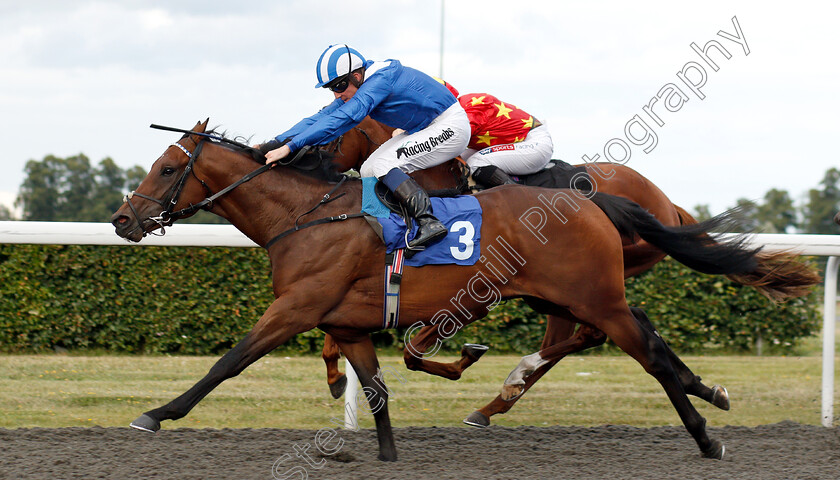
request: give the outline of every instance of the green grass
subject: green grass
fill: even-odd
[[[163,405],[192,386],[216,362],[216,357],[67,356],[2,356],[0,383],[0,427],[125,426],[144,411]],[[567,357],[542,379],[509,413],[492,418],[495,425],[578,425],[625,424],[643,427],[681,423],[659,385],[629,358],[613,356]],[[343,417],[343,404],[329,397],[321,358],[268,356],[247,369],[240,376],[223,383],[182,420],[164,423],[164,427],[231,428],[322,428]],[[694,398],[694,403],[713,426],[736,425],[752,426],[790,420],[807,424],[820,424],[821,359],[817,357],[770,357],[716,356],[712,357],[684,357],[684,361],[710,385],[718,383],[729,388],[733,409],[726,413]],[[513,356],[487,356],[467,371],[461,381],[455,382],[404,369],[401,358],[391,356],[380,359],[383,366],[392,366],[404,378],[385,377],[394,394],[389,405],[394,426],[459,426],[463,417],[495,397],[505,377],[519,360]],[[362,428],[373,427],[372,416],[360,415]],[[835,391],[835,406],[840,397]]]

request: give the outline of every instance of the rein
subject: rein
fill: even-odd
[[[156,217],[146,217],[160,226],[161,233],[142,232],[144,236],[148,233],[159,236],[165,235],[165,227],[170,226],[177,220],[193,214],[202,209],[212,209],[213,202],[245,183],[279,165],[287,166],[296,163],[311,147],[304,146],[287,162],[278,161],[263,165],[213,195],[206,183],[195,175],[193,167],[203,148],[205,141],[210,140],[222,141],[246,149],[252,148],[243,144],[214,135],[152,124],[151,128],[185,133],[202,137],[197,143],[195,150],[191,152],[178,142],[171,144],[187,155],[189,161],[182,175],[172,188],[167,200],[161,200],[133,191],[124,197],[124,202],[128,204],[138,223],[137,228],[143,228],[143,222],[131,200],[135,196],[157,203],[165,209]],[[328,217],[298,225],[299,220],[322,206],[346,195],[346,192],[333,196],[336,190],[342,186],[348,177],[344,176],[315,206],[296,218],[294,227],[275,236],[263,247],[267,250],[279,240],[295,232],[311,226],[367,216],[362,212]],[[179,199],[190,172],[201,184],[209,196],[195,204],[177,211],[173,210]]]
[[[138,228],[142,228],[145,221],[141,221],[137,211],[131,200],[135,196],[157,203],[164,208],[157,217],[147,217],[146,219],[159,225],[161,230],[160,234],[143,231],[143,235],[150,233],[157,236],[165,235],[165,227],[170,226],[177,220],[193,214],[202,209],[208,210],[212,208],[214,201],[247,182],[278,165],[291,165],[309,151],[310,147],[304,146],[287,162],[278,161],[263,165],[217,193],[213,195],[206,183],[195,175],[193,167],[199,156],[207,139],[227,143],[245,149],[250,149],[251,147],[217,135],[210,134],[152,124],[151,128],[169,131],[173,131],[202,137],[197,143],[195,150],[191,152],[178,142],[171,144],[187,155],[189,161],[182,175],[172,188],[167,200],[162,200],[133,191],[124,197],[123,201],[128,204],[138,223]],[[173,210],[179,199],[190,172],[204,188],[208,195],[204,200],[177,211]]]
[[[370,144],[376,145],[377,147],[382,146],[382,143],[379,143],[373,140],[371,137],[365,130],[358,127],[355,127],[355,129],[362,133],[366,138]]]
[[[340,136],[335,140],[323,146],[325,151],[343,156],[344,154],[341,147],[346,133]],[[382,144],[373,140],[369,133],[360,127],[357,126],[352,129],[361,133],[366,138],[369,150],[368,151],[368,156],[374,150]],[[350,166],[347,168],[353,168],[358,170],[359,166]],[[371,145],[376,146],[371,151],[370,147]]]

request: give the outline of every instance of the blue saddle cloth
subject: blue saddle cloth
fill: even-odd
[[[480,237],[482,218],[482,211],[478,200],[472,196],[461,196],[449,198],[431,197],[433,213],[449,230],[447,236],[439,242],[426,246],[425,250],[417,253],[404,263],[409,266],[440,265],[445,264],[474,265],[480,256]],[[387,253],[406,247],[405,239],[406,225],[401,216],[391,212],[376,198],[373,189],[376,179],[363,179],[363,211],[376,217],[382,227]],[[416,224],[407,238],[412,239],[416,233]]]

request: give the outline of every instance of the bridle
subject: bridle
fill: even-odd
[[[287,162],[278,161],[263,165],[217,193],[213,194],[207,184],[194,173],[194,166],[202,150],[205,143],[208,139],[231,144],[244,149],[250,149],[251,147],[220,136],[201,132],[197,132],[152,124],[150,127],[163,130],[180,132],[201,137],[192,153],[178,142],[169,145],[180,149],[189,159],[187,165],[177,182],[170,188],[164,199],[159,199],[133,191],[126,195],[123,200],[127,203],[137,222],[137,226],[128,233],[141,229],[144,237],[148,234],[159,236],[165,235],[165,227],[171,226],[176,220],[190,216],[200,210],[209,210],[213,208],[214,201],[234,189],[278,165],[289,165],[294,163],[308,151],[309,147],[304,146]],[[176,211],[174,209],[178,202],[190,173],[203,187],[207,195],[202,201]],[[132,201],[133,197],[139,197],[159,204],[163,209],[158,216],[141,219]],[[160,233],[147,232],[145,228],[149,221],[160,226]]]
[[[204,146],[205,138],[198,141],[194,151],[192,152],[178,142],[170,144],[182,151],[189,159],[186,167],[178,180],[169,190],[164,199],[159,199],[134,191],[125,196],[123,200],[127,203],[137,222],[137,228],[143,229],[143,236],[150,234],[160,236],[165,235],[165,227],[170,226],[177,220],[193,213],[203,208],[212,208],[211,201],[207,201],[214,196],[205,182],[196,176],[193,167]],[[186,183],[187,179],[191,173],[204,188],[207,193],[207,198],[202,202],[180,210],[174,211]],[[163,209],[159,215],[141,220],[138,212],[132,201],[135,196],[159,204]],[[145,231],[145,225],[150,221],[157,224],[160,228],[160,233]]]

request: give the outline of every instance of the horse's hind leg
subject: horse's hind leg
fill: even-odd
[[[455,362],[449,363],[436,362],[426,359],[433,357],[439,349],[442,336],[438,324],[421,328],[418,334],[411,338],[404,351],[404,360],[406,367],[410,370],[421,371],[452,380],[458,380],[466,369],[474,363],[489,349],[485,345],[465,344],[461,352],[461,358]],[[433,346],[437,346],[430,353],[429,349]]]
[[[384,461],[397,461],[397,454],[387,406],[389,394],[380,370],[374,347],[368,334],[351,340],[335,339],[341,350],[350,362],[357,374],[367,398],[369,411],[373,414],[376,426],[380,452],[378,459]]]
[[[662,338],[662,342],[667,350],[668,356],[687,394],[695,396],[704,400],[723,410],[729,410],[730,408],[728,393],[725,387],[719,385],[715,385],[710,388],[701,382],[701,377],[694,374],[671,349]],[[633,315],[642,326],[661,339],[661,338],[642,308],[631,307],[631,311]]]
[[[505,400],[499,395],[491,402],[467,416],[463,421],[466,424],[482,428],[490,425],[490,417],[497,414],[503,414],[510,410],[522,395],[511,400]],[[577,324],[559,316],[547,315],[547,327],[540,350],[568,339],[574,334]],[[558,359],[541,366],[528,377],[523,388],[523,394],[559,361]]]
[[[500,395],[483,407],[475,411],[464,419],[465,424],[478,427],[490,426],[490,418],[494,415],[507,413],[513,406],[536,382],[565,356],[572,353],[572,349],[581,342],[585,342],[577,351],[601,345],[606,339],[602,332],[585,328],[578,331],[568,347],[569,351],[561,351],[560,357],[546,362],[525,378],[521,393],[511,390],[505,395],[515,395],[510,400],[506,400]],[[687,394],[696,396],[724,410],[729,410],[729,397],[725,388],[717,385],[710,388],[701,383],[701,377],[695,375],[678,357],[663,340],[673,367],[674,367]],[[558,315],[548,315],[547,328],[540,350],[542,354],[551,347],[570,338],[577,324],[573,319],[568,319],[557,311]],[[654,334],[659,335],[643,310],[632,306],[631,311],[640,324]]]
[[[605,343],[606,335],[596,328],[583,324],[578,329],[574,336],[567,340],[551,346],[534,354],[523,357],[519,364],[506,379],[503,386],[501,396],[502,400],[510,401],[520,398],[526,389],[524,388],[535,372],[545,366],[549,368],[566,356]]]
[[[347,376],[339,370],[338,364],[340,357],[340,349],[330,334],[325,334],[324,345],[322,351],[322,358],[325,364],[327,372],[327,380],[330,391],[333,398],[337,399],[342,396],[346,388],[347,382]]]
[[[404,361],[408,369],[421,371],[453,380],[458,380],[466,369],[478,360],[488,349],[485,345],[465,344],[461,352],[461,358],[455,362],[449,363],[435,362],[425,359],[436,354],[438,350],[428,353],[429,348],[441,341],[442,337],[439,331],[439,326],[424,326],[418,334],[410,339],[405,349],[404,356]],[[325,338],[322,354],[327,370],[328,383],[333,398],[338,398],[343,394],[346,387],[346,376],[338,370],[339,348],[328,333]]]
[[[677,411],[685,427],[697,443],[704,457],[720,459],[724,456],[724,445],[716,440],[710,439],[705,428],[706,421],[697,411],[688,398],[675,369],[672,365],[665,345],[661,338],[642,326],[630,311],[625,302],[620,302],[624,305],[617,304],[592,319],[593,323],[606,334],[624,351],[642,365],[642,367],[660,383]]]

